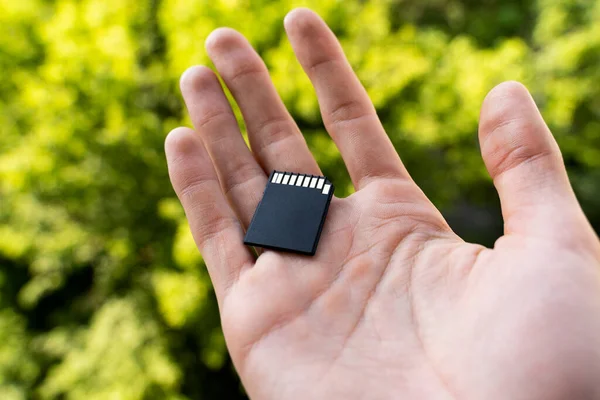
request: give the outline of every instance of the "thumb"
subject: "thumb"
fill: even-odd
[[[500,196],[505,226],[505,234],[519,234],[543,236],[572,234],[573,231],[590,233],[590,228],[578,204],[570,184],[558,145],[545,123],[530,94],[524,86],[516,82],[506,82],[494,88],[487,96],[483,104],[480,117],[479,138],[483,158]]]

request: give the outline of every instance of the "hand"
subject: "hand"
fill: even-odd
[[[181,88],[196,130],[176,128],[165,141],[171,181],[185,209],[195,240],[205,260],[217,294],[227,346],[248,394],[254,399],[600,399],[600,245],[573,195],[558,147],[526,89],[518,83],[503,83],[490,93],[482,106],[479,135],[483,157],[500,195],[506,232],[491,249],[462,241],[411,179],[388,138],[367,95],[344,56],[341,47],[323,21],[308,9],[298,9],[286,16],[285,27],[297,57],[315,87],[326,127],[342,155],[357,192],[349,197],[333,199],[315,258],[265,250],[257,259],[243,243],[243,236],[265,187],[268,174],[272,169],[321,174],[300,132],[277,95],[263,62],[243,37],[232,29],[217,29],[207,40],[207,51],[243,113],[252,152],[247,147],[216,75],[206,67],[191,67],[182,77]]]

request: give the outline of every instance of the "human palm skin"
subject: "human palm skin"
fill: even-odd
[[[217,77],[208,67],[191,67],[181,78],[182,91],[195,128],[175,128],[165,141],[171,181],[185,209],[194,238],[205,259],[216,292],[228,349],[249,396],[259,399],[600,399],[600,246],[572,192],[558,147],[525,87],[511,81],[494,88],[482,106],[479,133],[482,155],[500,196],[506,231],[492,249],[464,242],[451,230],[441,215],[411,179],[385,133],[362,86],[350,68],[335,37],[320,18],[307,9],[297,9],[286,16],[285,27],[297,57],[315,87],[326,127],[341,153],[357,191],[348,198],[333,198],[316,256],[311,257],[264,251],[257,258],[243,243],[243,236],[272,169],[321,174],[302,136],[272,86],[265,65],[243,37],[232,29],[219,29],[207,38],[207,51],[243,113],[251,147],[247,147]]]

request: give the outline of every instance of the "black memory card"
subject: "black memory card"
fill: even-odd
[[[325,219],[334,191],[334,186],[326,177],[286,172],[273,171],[266,186],[263,196],[255,212],[244,239],[246,245],[310,255],[315,254]]]

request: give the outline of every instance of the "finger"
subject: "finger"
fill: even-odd
[[[236,120],[230,105],[216,76],[208,67],[196,66],[189,69],[184,73],[181,79],[181,89],[195,129],[200,135],[211,157],[224,193],[231,203],[244,227],[248,226],[264,189],[267,178],[261,168],[252,155],[242,137]]]
[[[307,9],[296,9],[285,17],[285,27],[297,58],[310,79],[316,91],[325,125],[340,151],[356,188],[359,189],[374,179],[382,177],[407,178],[408,175],[381,124],[374,108],[366,92],[345,57],[341,47],[334,35],[322,20],[313,12]]]
[[[166,137],[165,148],[171,182],[185,210],[194,239],[203,256],[219,299],[223,299],[228,289],[237,279],[241,271],[252,266],[254,260],[249,250],[243,243],[243,231],[238,220],[229,206],[222,192],[210,158],[201,141],[190,128],[176,128]]]
[[[483,158],[500,196],[505,224],[505,233],[519,233],[546,234],[551,226],[564,231],[566,221],[580,220],[581,212],[570,185],[559,148],[538,110],[530,94],[524,86],[516,82],[506,82],[493,89],[485,99],[481,111],[479,133],[480,146]]]
[[[264,63],[248,42],[240,33],[228,28],[216,29],[207,39],[206,48],[219,73],[232,93],[243,115],[247,130],[251,148],[267,174],[274,170],[293,171],[320,175],[320,170],[308,148],[304,138],[276,92]]]

